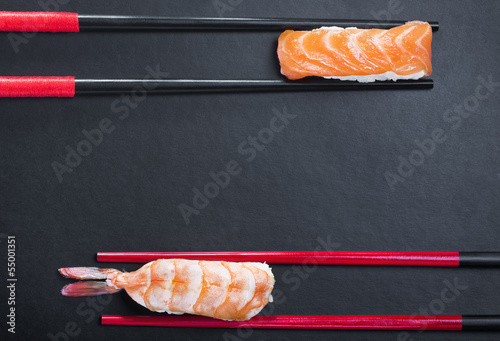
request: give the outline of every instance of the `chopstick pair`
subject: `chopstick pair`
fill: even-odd
[[[102,325],[210,328],[243,328],[266,329],[320,329],[343,330],[411,330],[449,331],[500,330],[500,315],[399,315],[321,316],[257,316],[244,322],[218,320],[206,317],[189,315],[181,316],[136,316],[102,315]],[[99,252],[96,259],[100,262],[128,262],[139,263],[148,262],[161,258],[178,258],[200,260],[245,262],[266,262],[270,264],[304,264],[309,263],[326,265],[429,266],[448,267],[471,266],[500,266],[500,252]]]
[[[206,80],[184,79],[169,80],[165,79],[155,80],[121,79],[76,79],[72,77],[0,77],[0,97],[71,97],[84,94],[112,94],[139,91],[149,93],[173,93],[246,92],[283,91],[318,91],[359,90],[428,89],[433,87],[433,81],[428,79],[420,80],[400,80],[396,82],[385,82],[361,83],[353,81],[310,79],[297,81],[277,80]],[[379,22],[366,20],[286,19],[258,18],[177,18],[157,17],[81,15],[74,13],[37,12],[0,12],[0,31],[63,32],[78,32],[82,30],[153,30],[274,30],[297,29],[311,29],[323,26],[354,26],[362,28],[388,28],[403,25],[404,21],[389,21]],[[437,22],[429,22],[433,30],[438,30],[439,26]]]

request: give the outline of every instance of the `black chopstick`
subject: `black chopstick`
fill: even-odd
[[[0,77],[0,97],[73,97],[77,95],[131,93],[203,93],[224,92],[229,93],[282,91],[286,92],[303,91],[333,91],[356,90],[427,89],[433,88],[433,81],[429,79],[388,81],[378,81],[370,83],[312,78],[295,81],[283,80],[200,80],[178,79],[147,79],[143,80],[137,79],[76,79],[72,77]]]
[[[279,91],[289,92],[298,91],[329,91],[352,90],[375,90],[406,89],[429,89],[433,87],[433,81],[429,79],[416,80],[382,81],[367,83],[363,83],[352,81],[347,81],[320,79],[310,79],[297,81],[277,80],[165,80],[114,80],[76,79],[75,84],[76,94],[123,93],[133,91],[133,89],[144,89],[150,93],[196,93],[219,92],[229,92],[233,93],[244,92],[256,92]]]
[[[398,26],[404,25],[407,21],[382,20],[311,19],[283,18],[220,18],[186,17],[132,16],[104,15],[91,15],[63,12],[0,12],[0,31],[49,32],[76,32],[88,30],[223,30],[231,30],[282,31],[287,29],[302,30],[316,29],[325,26],[354,27],[365,29],[371,28],[386,29]],[[429,23],[435,32],[439,29],[439,23],[431,20]]]
[[[369,28],[388,29],[397,26],[404,25],[406,21],[349,20],[325,19],[303,19],[281,18],[219,18],[185,17],[177,18],[165,17],[129,16],[99,15],[83,15],[79,14],[78,19],[80,26],[80,30],[100,30],[104,29],[115,30],[216,30],[259,30],[280,31],[288,29],[301,30],[308,30],[326,26],[353,27],[361,28],[365,29]],[[439,29],[439,23],[434,21],[429,22],[434,32]]]

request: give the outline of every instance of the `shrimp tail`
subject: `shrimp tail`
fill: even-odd
[[[92,267],[70,267],[68,268],[60,268],[59,273],[63,276],[67,278],[77,279],[84,280],[103,280],[107,279],[109,274],[119,273],[119,271],[114,269],[104,269]]]
[[[104,281],[100,282],[94,281],[90,281],[86,282],[78,282],[67,285],[60,291],[63,296],[75,297],[94,296],[106,294],[112,294],[117,292],[122,289],[114,286],[108,285],[108,283]]]
[[[118,274],[122,273],[115,269],[103,269],[92,267],[71,267],[69,268],[63,268],[59,269],[59,272],[63,277],[82,280],[93,280],[95,281],[82,282],[78,282],[67,285],[61,290],[61,294],[65,296],[75,297],[92,296],[116,293],[122,289],[113,285],[110,280]],[[106,280],[99,282],[94,280]]]

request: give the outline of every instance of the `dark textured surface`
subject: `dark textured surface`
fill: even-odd
[[[17,236],[17,340],[48,339],[50,333],[59,335],[59,340],[225,340],[252,339],[263,340],[311,338],[317,340],[498,340],[500,334],[488,333],[301,331],[228,331],[221,330],[102,327],[97,320],[101,314],[148,314],[123,293],[112,296],[111,302],[90,307],[85,299],[61,297],[59,290],[68,281],[58,276],[57,268],[65,266],[97,266],[96,251],[314,250],[329,238],[334,250],[399,251],[449,251],[500,250],[500,234],[499,87],[478,104],[478,109],[454,129],[456,113],[445,113],[474,94],[480,76],[500,82],[499,56],[500,8],[498,1],[421,1],[401,4],[391,19],[439,20],[441,27],[433,39],[434,90],[416,91],[149,96],[123,120],[110,107],[120,96],[86,97],[71,99],[4,99],[0,101],[1,197],[0,232]],[[171,78],[278,78],[279,74],[275,50],[278,33],[91,33],[73,34],[37,34],[15,52],[6,34],[0,33],[0,75],[72,75],[82,78],[144,78],[147,66],[168,71]],[[321,267],[308,274],[300,267],[275,266],[276,286],[287,298],[271,306],[274,314],[407,314],[433,312],[448,314],[500,314],[499,269],[444,269],[360,267]],[[70,1],[59,9],[87,14],[130,14],[187,16],[325,17],[370,19],[389,8],[389,1],[219,1],[229,6],[219,14],[213,1],[119,1]],[[211,181],[209,173],[221,171],[230,160],[236,160],[243,169],[187,226],[177,208],[180,203],[192,205],[194,187],[201,189]],[[115,128],[60,184],[50,164],[64,162],[67,146],[74,148],[84,137],[82,130],[96,129],[103,118],[111,119]],[[436,128],[443,129],[447,137],[405,181],[390,189],[384,177],[386,170],[397,174],[398,156],[408,157],[416,147],[414,140],[428,139]],[[239,144],[268,126],[276,110],[297,116],[249,163],[238,151]],[[6,295],[6,242],[0,237],[2,296],[0,301],[1,331],[5,336]],[[1,10],[40,10],[37,1],[8,1],[2,3]],[[460,288],[456,297],[442,301],[441,292],[457,278]],[[63,336],[66,327],[76,328],[78,336]],[[115,264],[119,268],[134,270],[138,264]]]

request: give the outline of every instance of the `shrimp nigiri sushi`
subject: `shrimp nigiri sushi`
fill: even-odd
[[[317,76],[345,80],[355,80],[361,82],[371,82],[379,80],[417,79],[429,76],[432,72],[431,55],[432,27],[426,22],[418,21],[411,21],[403,25],[386,30],[378,29],[368,29],[325,27],[311,31],[298,31],[288,30],[281,34],[278,43],[278,55],[281,67],[281,73],[290,79],[294,80],[309,76]]]
[[[199,261],[179,259],[160,259],[149,263],[134,272],[127,273],[112,269],[104,269],[85,267],[62,268],[58,271],[65,277],[84,280],[106,280],[102,281],[77,282],[65,286],[60,293],[66,296],[80,297],[114,293],[124,289],[133,300],[150,310],[156,312],[166,312],[170,314],[182,314],[186,313],[206,316],[224,320],[245,321],[258,314],[268,302],[272,302],[271,292],[274,285],[274,277],[269,266],[264,263],[242,263],[210,261]]]

